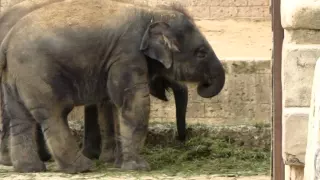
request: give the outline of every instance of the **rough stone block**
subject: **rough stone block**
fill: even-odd
[[[157,117],[166,118],[170,117],[175,118],[175,106],[173,102],[169,103],[170,102],[165,102],[161,103],[156,103],[158,104],[153,103],[151,104],[151,108],[150,117],[153,118]]]
[[[241,7],[249,5],[248,4],[248,0],[234,0],[233,2],[234,4],[232,5],[236,6],[240,6]]]
[[[256,102],[258,102],[262,104],[271,104],[272,102],[272,94],[271,96],[272,88],[272,75],[271,73],[269,74],[256,74],[256,78],[255,80],[256,84],[255,88],[256,88],[255,92],[256,98]]]
[[[264,18],[262,17],[267,17],[271,16],[271,15],[269,11],[269,6],[252,6],[250,7],[251,11],[251,12],[249,17],[253,17],[260,18],[258,17]]]
[[[315,68],[312,85],[312,90],[310,104],[310,108],[308,124],[307,146],[306,150],[305,163],[305,177],[304,177],[306,180],[311,179],[319,179],[320,172],[319,169],[319,151],[320,145],[319,147],[320,141],[320,87],[320,81],[319,83],[320,75],[320,59],[318,59]]]
[[[248,6],[269,6],[269,0],[248,0]]]
[[[225,0],[191,0],[187,1],[191,4],[188,6],[217,6],[221,5],[221,3]]]
[[[282,142],[283,144],[283,160],[286,165],[290,165],[303,166],[305,161],[305,157],[307,141],[308,127],[309,108],[284,108],[283,113],[283,121],[282,119],[283,130],[282,134],[283,138]]]
[[[305,107],[310,105],[311,91],[312,82],[314,70],[314,68],[316,61],[320,56],[320,45],[302,45],[288,44],[284,44],[283,51],[283,63],[282,61],[283,76],[282,80],[283,86],[283,90],[284,107]]]
[[[223,63],[224,67],[227,71],[228,74],[254,74],[267,73],[271,73],[271,63],[270,59],[262,58],[249,58],[251,59],[245,58],[240,58],[234,57],[236,58],[229,59],[225,59],[221,60]]]
[[[209,18],[212,19],[220,19],[233,18],[237,17],[238,11],[237,7],[227,7],[217,6],[208,7],[210,8],[210,14]]]
[[[187,6],[191,3],[187,1],[189,0],[169,0],[165,1],[161,0],[147,0],[149,5],[155,5],[154,1],[156,1],[156,5],[168,5],[175,4],[179,4],[183,6]]]
[[[251,124],[256,122],[254,116],[255,118],[255,106],[257,105],[252,104],[236,103],[231,107],[226,104],[218,103],[206,103],[205,106],[205,117],[212,118],[216,119],[217,118],[225,119],[227,125],[242,124]]]
[[[252,12],[250,11],[252,11],[252,7],[246,6],[248,7],[238,7],[237,10],[238,8],[237,15],[235,16],[243,18],[244,17],[251,17]]]
[[[304,172],[304,167],[302,166],[297,166],[285,165],[285,180],[303,180]]]
[[[256,122],[257,123],[262,123],[269,124],[271,121],[272,112],[272,108],[271,104],[261,104],[256,106],[254,111],[255,115],[252,122],[252,120],[249,122],[252,124]]]
[[[187,7],[187,9],[191,16],[192,16],[196,19],[208,19],[210,17],[210,13],[209,9],[210,10],[208,6],[202,7],[204,6],[189,6],[191,7]]]
[[[233,102],[234,104],[237,100],[240,103],[248,103],[255,102],[256,100],[256,79],[255,74],[233,74],[233,76],[229,78],[229,84],[228,91],[229,89],[228,96],[228,102]]]
[[[284,43],[304,44],[320,44],[320,30],[299,29],[298,29],[287,29],[284,31],[285,35],[284,33],[285,38],[284,39]]]
[[[248,2],[248,0],[222,0],[219,5],[222,6],[227,7],[242,6],[247,6]]]
[[[204,108],[205,104],[203,103],[196,103],[192,102],[194,103],[188,103],[187,112],[187,117],[193,118],[197,118],[204,117]]]
[[[281,1],[281,22],[283,27],[289,29],[320,29],[320,1],[310,0],[285,0]]]
[[[132,1],[134,4],[149,5],[151,5],[154,1],[156,5],[157,0],[156,2],[156,0],[134,0]],[[127,0],[129,1],[131,0]]]

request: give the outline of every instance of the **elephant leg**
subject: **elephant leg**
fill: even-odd
[[[35,136],[34,134],[37,143],[38,153],[41,160],[46,162],[47,160],[48,162],[51,158],[51,154],[50,154],[46,145],[45,138],[43,132],[42,132],[40,124],[36,123],[35,126],[36,126],[35,129]]]
[[[100,129],[101,139],[101,153],[99,159],[104,162],[109,163],[113,163],[115,160],[115,149],[116,145],[115,140],[115,133],[114,124],[117,119],[114,115],[117,114],[116,110],[113,104],[113,103],[108,100],[104,100],[99,104],[98,109],[99,114],[98,117]]]
[[[72,134],[67,122],[67,118],[68,114],[73,107],[73,105],[67,101],[61,101],[60,98],[55,96],[49,86],[40,78],[34,77],[34,81],[38,84],[33,86],[29,80],[29,84],[25,84],[24,81],[19,81],[19,84],[16,85],[18,89],[19,95],[23,101],[23,103],[26,107],[35,120],[41,125],[41,128],[52,156],[57,164],[59,168],[62,172],[69,173],[75,173],[87,171],[91,168],[93,164],[92,161],[83,155],[78,144],[77,144],[76,139]]]
[[[0,145],[0,164],[7,166],[12,166],[10,154],[9,149],[9,139],[10,135],[9,128],[9,121],[7,113],[3,108],[2,112],[3,120],[3,129],[0,133],[1,138]],[[34,137],[36,138],[38,153],[42,161],[48,161],[51,159],[51,155],[46,147],[44,136],[41,129],[40,125],[37,123],[35,128],[35,132]]]
[[[123,98],[123,102],[119,109],[119,122],[120,138],[122,154],[122,162],[121,169],[128,170],[150,170],[149,164],[141,157],[140,152],[144,144],[146,138],[148,127],[148,123],[150,111],[150,100],[149,91],[147,85],[136,89],[137,87],[127,91],[131,91],[124,94]]]
[[[92,161],[83,155],[78,145],[74,136],[72,135],[70,130],[66,123],[67,114],[64,114],[65,108],[61,111],[46,110],[45,108],[35,109],[31,110],[31,112],[35,118],[41,125],[42,131],[43,131],[52,155],[58,164],[60,169],[64,172],[69,173],[74,173],[88,171],[92,165]]]
[[[83,154],[87,157],[91,159],[98,159],[101,152],[100,147],[101,142],[100,129],[98,122],[98,109],[96,105],[87,105],[89,106],[85,106],[85,113],[84,132],[83,150]]]
[[[7,111],[4,109],[4,105],[3,102],[1,106],[1,110],[2,118],[1,116],[2,125],[2,129],[0,132],[0,164],[7,166],[12,166],[12,165],[9,148],[10,144],[10,134],[9,123],[10,123]],[[0,99],[3,100],[3,97]]]
[[[1,138],[0,147],[0,164],[3,165],[8,166],[12,166],[12,165],[9,149],[9,132],[3,133],[5,132],[2,132],[3,134]]]
[[[37,150],[37,144],[34,138],[35,124],[36,123],[27,110],[25,106],[21,103],[17,97],[17,93],[13,93],[13,91],[8,88],[2,88],[4,91],[4,100],[5,110],[8,114],[10,123],[9,127],[10,131],[10,151],[12,164],[15,171],[20,172],[38,172],[46,170],[45,164],[40,160]]]
[[[38,153],[40,157],[41,160],[47,162],[45,161],[49,161],[51,158],[52,157],[50,153],[47,145],[45,139],[44,135],[42,131],[41,126],[39,123],[36,123],[36,127],[35,136],[37,144],[38,149]],[[65,112],[66,116],[72,111],[72,108],[67,108]],[[67,122],[67,117],[64,117],[64,121],[67,127],[68,126],[69,128],[68,120]]]
[[[118,110],[114,104],[110,101],[103,101],[103,102],[99,104],[99,124],[101,132],[101,137],[102,141],[101,148],[102,151],[100,156],[100,160],[101,160],[108,163],[114,162],[115,167],[120,168],[122,163],[122,159],[121,144],[119,137],[120,137],[119,122],[119,115]]]

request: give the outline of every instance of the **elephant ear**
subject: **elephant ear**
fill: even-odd
[[[150,24],[145,32],[140,46],[140,50],[147,56],[160,62],[168,69],[171,67],[173,59],[172,58],[172,53],[175,52],[180,52],[176,38],[170,27],[167,23],[163,22],[155,22],[151,24]]]

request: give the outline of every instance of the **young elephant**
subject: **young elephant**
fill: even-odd
[[[11,143],[11,158],[15,170],[20,172],[41,171],[45,170],[45,166],[35,151],[37,144],[32,138],[33,118],[40,124],[46,138],[51,153],[62,171],[72,173],[87,171],[92,166],[92,162],[82,154],[75,141],[66,122],[67,114],[73,106],[95,104],[108,99],[114,109],[113,113],[119,115],[119,132],[121,140],[122,169],[141,170],[149,170],[149,165],[140,155],[140,150],[144,143],[147,131],[150,111],[149,71],[170,80],[198,82],[198,94],[206,99],[218,94],[224,86],[225,78],[225,73],[221,63],[204,37],[191,19],[183,12],[173,8],[162,8],[140,7],[119,2],[95,0],[69,0],[63,2],[55,3],[34,11],[22,19],[10,30],[1,46],[0,69],[5,107],[10,119]]]
[[[150,94],[164,101],[168,101],[164,91],[169,88],[173,89],[176,105],[176,118],[178,133],[178,138],[180,141],[184,141],[186,136],[185,127],[185,119],[188,97],[188,92],[187,87],[180,83],[166,80],[164,77],[161,77],[150,75],[151,80],[150,83]],[[16,4],[0,15],[0,42],[1,42],[10,29],[24,16],[33,11],[52,3],[58,2],[63,0],[38,0],[34,1],[26,0]],[[85,106],[85,122],[84,147],[83,154],[91,159],[100,157],[100,135],[98,123],[97,108],[94,104],[90,106]],[[2,131],[0,131],[0,164],[7,165],[12,165],[11,162],[8,146],[9,134],[9,120],[5,111],[2,111],[2,118],[0,122],[2,126]],[[39,124],[36,122],[34,129],[35,130],[34,137],[38,145],[38,152],[42,161],[48,161],[51,157],[46,148],[44,137]],[[103,153],[101,157],[106,157]],[[107,147],[111,149],[115,147]]]

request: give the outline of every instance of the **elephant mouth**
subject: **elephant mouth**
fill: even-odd
[[[197,88],[197,92],[201,97],[206,98],[211,98],[219,94],[223,88],[225,83],[225,77],[224,72],[222,75],[218,76],[213,79],[210,79],[206,81],[202,82],[199,83]]]

